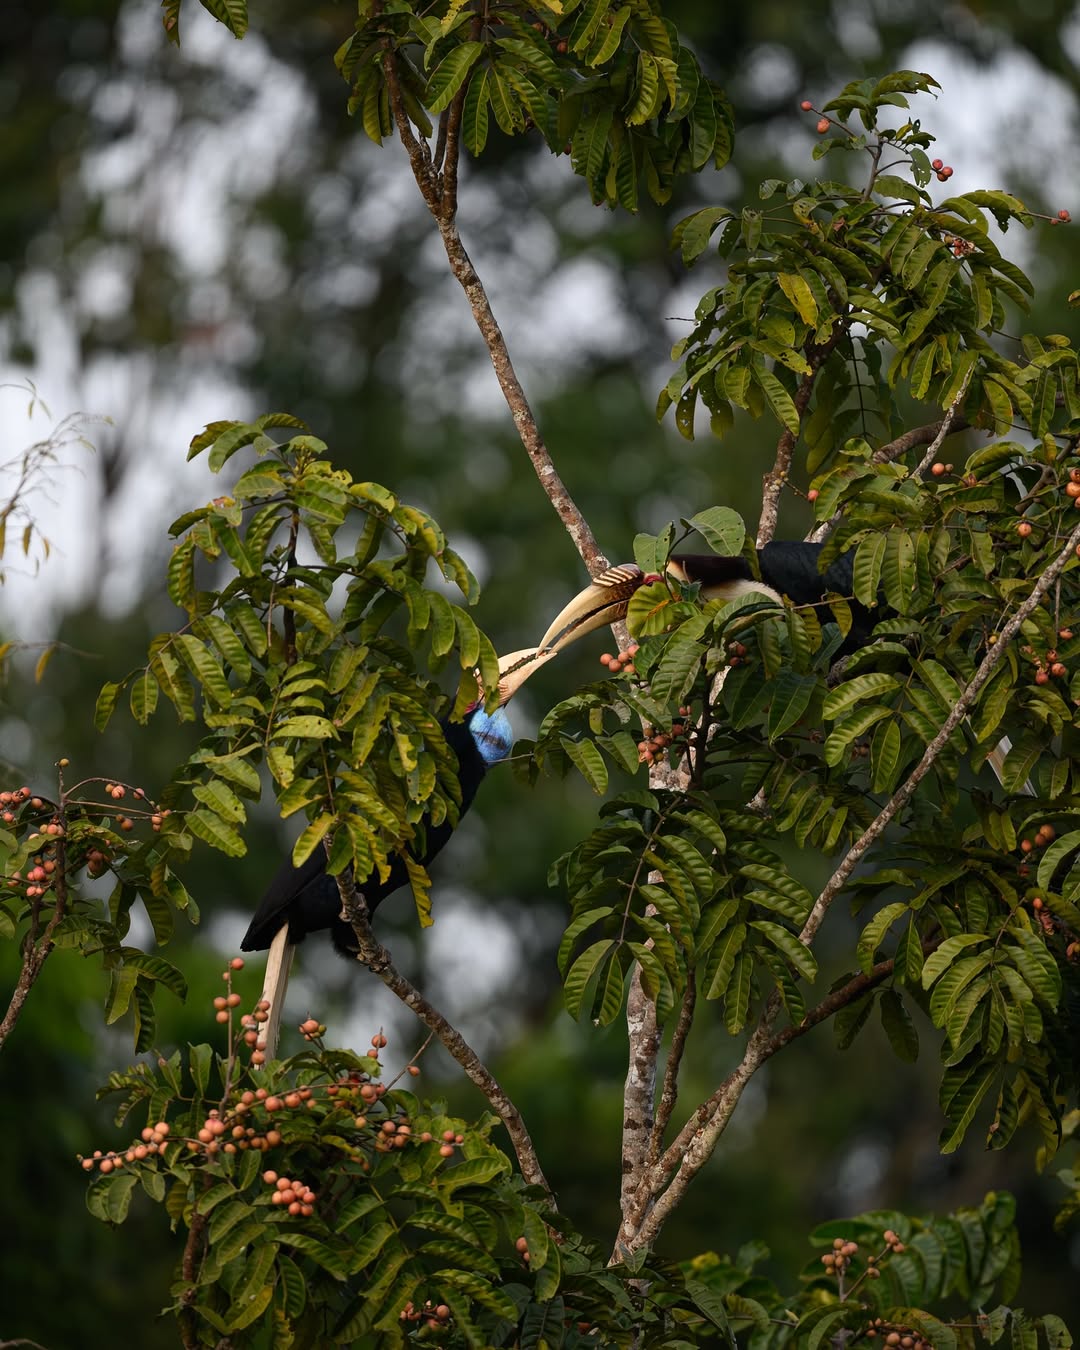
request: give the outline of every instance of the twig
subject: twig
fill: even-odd
[[[876,464],[889,464],[920,445],[933,444],[935,455],[946,435],[970,429],[971,424],[961,417],[951,417],[955,404],[950,406],[949,413],[940,421],[914,428],[879,448],[871,455],[870,462]],[[807,536],[808,542],[822,542],[838,524],[844,513],[839,508],[828,520],[819,524]],[[925,471],[921,464],[918,473]]]
[[[763,480],[762,506],[755,545],[759,549],[772,540],[776,530],[780,497],[788,478],[797,434],[785,428],[778,440],[774,464]],[[819,347],[810,347],[808,354],[810,369],[802,378],[793,400],[800,423],[813,391],[818,371],[839,340],[839,334]]]
[[[808,1011],[799,1023],[785,1028],[772,1038],[767,1049],[766,1057],[776,1053],[792,1041],[800,1037],[893,975],[895,959],[889,958],[874,965],[869,972],[863,972],[853,977],[848,983],[833,991],[812,1009]],[[944,939],[944,934],[923,941],[921,945],[924,956],[928,955],[939,946]]]
[[[390,952],[374,938],[366,902],[352,881],[351,873],[347,870],[338,876],[337,883],[342,902],[342,918],[351,924],[357,938],[359,951],[358,960],[380,979],[400,1001],[414,1013],[436,1036],[483,1094],[506,1128],[515,1151],[522,1176],[528,1184],[540,1186],[551,1193],[526,1127],[519,1111],[499,1083],[456,1029],[394,966]]]
[[[649,1167],[655,1166],[661,1152],[665,1132],[675,1108],[678,1096],[678,1078],[687,1039],[693,1020],[696,1003],[696,973],[691,969],[688,974],[687,983],[668,1054],[663,1081],[646,1162]]]
[[[57,863],[53,911],[42,932],[38,932],[38,905],[34,906],[34,915],[31,929],[24,938],[22,953],[23,960],[19,975],[0,1026],[0,1050],[16,1025],[31,991],[40,975],[46,961],[54,949],[53,934],[67,912],[68,891],[67,886],[67,859],[64,839],[62,835],[56,839]]]
[[[933,462],[942,444],[958,414],[969,385],[974,367],[971,368],[963,380],[960,388],[951,403],[940,425],[940,429],[929,446],[923,458],[910,476],[921,478]]]

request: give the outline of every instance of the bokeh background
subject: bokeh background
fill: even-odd
[[[142,662],[148,638],[174,621],[164,587],[168,521],[219,490],[185,448],[206,421],[284,409],[304,417],[352,473],[386,482],[436,515],[484,583],[478,618],[501,651],[531,644],[584,575],[517,442],[483,349],[396,143],[374,147],[345,114],[346,91],[330,60],[353,19],[347,3],[253,3],[251,34],[240,44],[189,0],[179,53],[166,43],[153,0],[45,0],[5,12],[0,64],[0,459],[1,501],[20,451],[72,417],[60,455],[30,502],[52,553],[7,551],[0,597],[0,639],[27,644],[6,663],[0,695],[0,777],[48,789],[56,759],[156,788],[194,734],[160,711],[147,736],[120,713],[102,737],[91,726],[97,688]],[[633,533],[723,501],[754,517],[770,430],[745,424],[730,441],[684,441],[652,414],[670,352],[708,279],[707,264],[688,277],[666,244],[674,221],[699,204],[753,202],[762,177],[812,173],[813,118],[797,111],[803,96],[822,102],[845,81],[908,66],[935,74],[944,92],[917,109],[956,174],[948,190],[1005,186],[1039,209],[1080,213],[1080,7],[1058,0],[761,0],[739,6],[672,0],[666,8],[734,102],[738,135],[734,164],[683,184],[677,201],[632,218],[592,207],[582,184],[538,143],[499,141],[464,174],[460,224],[560,469],[611,558],[629,557]],[[554,959],[565,906],[546,886],[547,864],[588,830],[598,803],[579,782],[546,781],[529,791],[500,767],[436,870],[435,927],[419,938],[407,895],[380,909],[380,930],[398,959],[487,1055],[522,1107],[562,1205],[599,1238],[614,1232],[623,1032],[575,1026],[561,1013]],[[873,1026],[842,1056],[823,1027],[756,1077],[717,1156],[664,1236],[664,1251],[679,1256],[765,1239],[777,1274],[810,1259],[805,1232],[819,1220],[876,1206],[948,1209],[1003,1185],[1017,1192],[1027,1256],[1022,1303],[1080,1325],[1080,1241],[1049,1233],[1059,1185],[1034,1171],[1035,1137],[1021,1133],[1005,1156],[984,1154],[976,1128],[959,1154],[941,1158],[933,1070],[898,1064]],[[159,1319],[175,1251],[161,1213],[137,1202],[125,1227],[112,1233],[87,1214],[75,1154],[120,1140],[96,1087],[131,1058],[130,1028],[101,1026],[102,977],[92,965],[64,952],[54,957],[0,1060],[0,1140],[7,1166],[0,1194],[0,1338],[28,1337],[51,1350],[114,1346],[119,1333],[146,1350],[175,1343],[170,1322]],[[220,972],[291,833],[264,811],[243,861],[201,851],[184,879],[202,906],[202,927],[179,932],[168,953],[192,983],[186,1007],[159,1000],[162,1044],[211,1039]],[[387,995],[312,939],[303,948],[289,997],[293,1025],[310,1011],[331,1024],[331,1037],[361,1046],[381,1024],[391,1037],[388,1063],[404,1062],[423,1038]],[[1044,229],[1006,244],[1040,286],[1032,329],[1078,333],[1065,299],[1080,283],[1074,232]],[[528,735],[548,705],[595,672],[599,647],[542,671],[512,708],[517,730]],[[703,1018],[691,1043],[683,1100],[698,1100],[734,1057],[724,1031]],[[472,1114],[482,1105],[432,1053],[420,1084]],[[0,950],[0,990],[6,1002],[16,962]],[[789,504],[780,533],[798,537],[806,523]],[[41,642],[62,644],[35,683]]]

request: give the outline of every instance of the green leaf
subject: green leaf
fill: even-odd
[[[899,724],[893,720],[879,722],[871,742],[870,755],[871,788],[874,792],[891,793],[896,785],[900,765],[901,735]]]
[[[793,400],[778,378],[769,371],[755,364],[751,368],[752,376],[761,389],[770,408],[777,420],[793,437],[799,434],[800,420]]]
[[[884,534],[875,532],[864,536],[857,547],[853,567],[853,583],[855,599],[867,607],[876,607],[885,552],[886,538]]]
[[[864,927],[857,944],[857,957],[861,968],[865,974],[869,974],[873,969],[876,953],[890,927],[909,910],[908,903],[900,901],[891,903],[883,907]]]
[[[424,97],[425,106],[432,112],[438,113],[447,108],[462,85],[471,68],[484,50],[484,44],[474,41],[465,41],[451,49],[431,74]]]
[[[800,274],[780,272],[776,275],[778,283],[802,321],[812,328],[816,328],[818,320],[818,306],[808,282]]]
[[[97,698],[94,715],[94,726],[100,732],[104,731],[113,713],[122,686],[120,683],[108,682],[102,688]]]
[[[833,720],[862,700],[871,698],[878,700],[900,688],[900,682],[895,675],[876,672],[858,676],[845,681],[829,691],[824,702],[823,715],[826,720]]]
[[[924,964],[922,974],[922,987],[928,990],[934,982],[952,963],[959,953],[968,947],[989,940],[985,934],[977,933],[960,933],[948,938],[933,952],[928,956]]]
[[[598,983],[593,1005],[593,1014],[595,1023],[601,1027],[610,1025],[620,1013],[624,995],[624,977],[617,946],[612,952]]]
[[[880,1013],[883,1027],[894,1051],[898,1058],[907,1063],[915,1063],[918,1057],[919,1043],[917,1031],[900,995],[893,989],[886,989],[880,998]]]
[[[771,699],[768,718],[768,735],[771,743],[799,722],[810,703],[818,687],[817,676],[801,675],[787,668],[781,670],[771,687]]]
[[[241,835],[217,815],[201,807],[187,813],[185,820],[188,828],[200,839],[230,856],[237,857],[245,856],[246,846]]]
[[[566,978],[564,985],[564,1001],[568,1014],[575,1019],[579,1017],[586,987],[605,959],[617,945],[612,939],[601,939],[590,946],[575,961]]]
[[[740,554],[745,539],[746,531],[742,517],[733,509],[725,507],[712,507],[685,520],[684,524],[698,532],[713,551],[722,556],[736,556]]]
[[[592,740],[575,740],[567,736],[560,736],[560,744],[593,791],[599,795],[606,791],[608,780],[608,770],[601,753]]]
[[[806,980],[812,982],[816,977],[818,968],[816,959],[810,949],[788,930],[777,924],[763,920],[753,920],[749,926],[759,932],[784,955]]]

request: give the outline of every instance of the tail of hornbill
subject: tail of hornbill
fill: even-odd
[[[336,879],[326,872],[327,853],[318,847],[299,868],[285,859],[262,898],[240,945],[243,951],[269,950],[262,999],[268,1006],[268,1018],[259,1034],[268,1058],[273,1056],[288,973],[295,947],[308,933],[329,928],[335,950],[353,960],[359,951],[354,928],[341,917],[341,900]],[[513,747],[513,732],[503,706],[530,675],[556,653],[532,648],[500,658],[499,708],[487,714],[479,700],[458,723],[445,719],[440,724],[449,747],[457,757],[461,799],[458,820],[470,807],[489,766],[507,757]],[[388,877],[383,882],[374,876],[360,886],[369,912],[409,881],[405,860],[399,855],[392,859]],[[446,819],[437,825],[425,824],[424,849],[418,860],[427,868],[449,840],[455,827]]]
[[[847,599],[853,623],[836,654],[849,655],[870,643],[876,621],[894,614],[884,603],[875,612],[853,599],[854,549],[838,557],[822,570],[819,565],[823,544],[797,541],[772,541],[757,551],[757,574],[745,555],[677,554],[668,559],[667,573],[683,584],[698,584],[702,598],[728,600],[754,593],[763,594],[779,602],[822,607],[821,619],[829,619],[826,596],[833,592]],[[643,583],[660,579],[659,575],[646,573],[634,563],[618,564],[598,576],[561,611],[542,638],[538,648],[546,654],[556,652],[587,633],[625,617],[631,597]],[[1004,736],[986,758],[999,781],[1003,781],[1003,763],[1012,746]],[[1030,781],[1022,789],[1029,795],[1035,795]]]

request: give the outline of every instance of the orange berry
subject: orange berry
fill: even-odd
[[[1032,533],[1033,527],[1030,522],[1023,520],[1018,523],[1017,527],[1017,533],[1022,537],[1026,538]]]
[[[940,462],[936,462],[931,467],[931,472],[934,477],[942,477],[946,472],[946,468],[944,463]]]
[[[818,121],[816,129],[819,134],[823,134],[829,130],[830,123],[828,118],[823,116]]]

